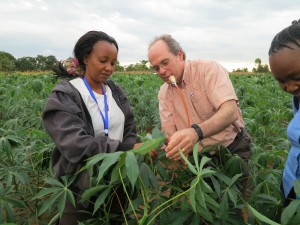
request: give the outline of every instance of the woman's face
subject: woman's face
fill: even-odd
[[[269,62],[271,71],[276,79],[279,83],[281,89],[299,98],[300,98],[300,48],[294,45],[289,45],[294,49],[284,48],[280,49],[277,53],[272,53],[269,58]]]
[[[115,66],[117,62],[117,57],[118,53],[117,49],[114,44],[104,41],[98,41],[93,47],[93,48],[90,54],[85,57],[84,61],[86,68],[85,75],[88,80],[88,76],[94,82],[98,83],[102,83],[107,80],[114,71],[115,70]]]

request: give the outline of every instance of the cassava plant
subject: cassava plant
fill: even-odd
[[[94,202],[94,215],[101,214],[97,219],[91,220],[86,224],[108,224],[111,217],[118,218],[126,224],[138,224],[142,225],[161,224],[247,224],[246,219],[241,216],[242,209],[247,210],[247,215],[251,217],[256,223],[277,224],[248,203],[246,198],[238,187],[242,174],[243,160],[237,156],[233,155],[225,148],[218,146],[198,152],[198,144],[194,145],[193,153],[187,158],[180,150],[180,153],[186,164],[172,164],[166,157],[162,145],[164,138],[158,129],[154,129],[150,138],[141,146],[137,149],[125,152],[105,153],[96,155],[88,159],[85,165],[79,172],[88,171],[90,176],[90,187],[80,197],[82,202]],[[34,199],[48,198],[39,209],[39,215],[52,210],[54,216],[50,222],[51,225],[60,217],[67,197],[74,203],[74,196],[69,188],[76,176],[67,178],[63,176],[60,181],[55,179],[47,179],[48,187],[41,191]],[[113,198],[121,199],[120,192],[125,197],[126,201],[121,203],[122,213],[118,215],[111,215],[110,210]],[[148,154],[154,149],[158,150],[158,155]],[[211,155],[212,151],[216,151],[215,155]],[[59,205],[56,209],[54,204]]]

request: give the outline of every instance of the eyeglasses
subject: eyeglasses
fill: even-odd
[[[173,55],[168,58],[163,60],[156,66],[155,66],[151,68],[157,72],[160,72],[158,71],[162,68],[166,68],[175,55]]]

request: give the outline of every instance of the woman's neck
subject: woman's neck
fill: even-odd
[[[89,76],[85,76],[88,83],[92,90],[98,94],[102,94],[101,95],[103,94],[102,87],[103,83],[101,82],[96,81]]]

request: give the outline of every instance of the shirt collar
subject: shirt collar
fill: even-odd
[[[189,73],[189,68],[188,70],[190,63],[191,62],[186,60],[185,63],[183,74],[183,76],[182,80],[183,84],[188,84],[190,80],[190,77],[188,73]]]

